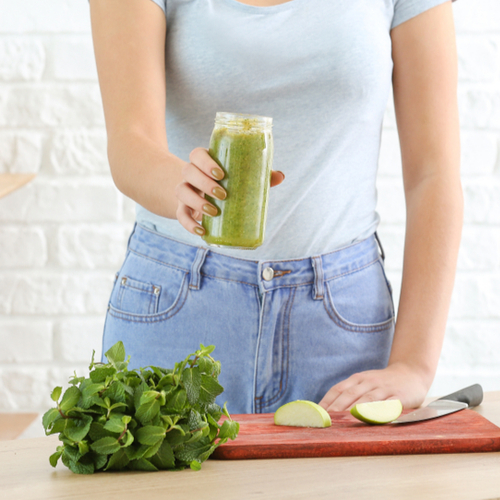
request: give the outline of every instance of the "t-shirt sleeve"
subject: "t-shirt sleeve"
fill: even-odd
[[[151,0],[160,7],[165,13],[166,11],[166,4],[167,0]]]
[[[404,22],[429,9],[451,0],[394,0],[394,12],[391,29]]]

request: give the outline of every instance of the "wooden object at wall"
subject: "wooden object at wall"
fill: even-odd
[[[31,181],[37,174],[18,174],[2,173],[0,176],[0,198],[1,198],[14,191]]]

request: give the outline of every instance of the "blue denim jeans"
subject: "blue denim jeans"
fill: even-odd
[[[299,398],[319,402],[331,386],[359,371],[382,368],[387,365],[394,329],[394,312],[391,289],[386,277],[375,236],[334,252],[297,260],[259,261],[239,259],[219,254],[204,247],[191,246],[171,239],[137,224],[129,241],[126,257],[111,294],[103,338],[103,352],[120,339],[131,358],[130,368],[153,365],[171,368],[202,344],[216,346],[213,357],[221,361],[222,371],[219,379],[225,391],[218,399],[219,405],[227,401],[231,413],[271,413],[285,403]]]

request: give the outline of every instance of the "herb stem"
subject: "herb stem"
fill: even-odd
[[[63,418],[68,419],[69,417],[63,413],[60,407],[58,405],[58,411]]]
[[[124,437],[127,432],[127,424],[125,424],[125,428],[124,429],[118,438],[119,443],[123,437]]]

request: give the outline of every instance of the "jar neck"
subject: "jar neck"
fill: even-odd
[[[215,126],[220,126],[241,131],[262,131],[271,130],[272,126],[272,118],[257,115],[223,112],[216,112]]]

